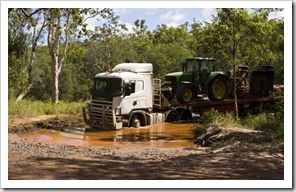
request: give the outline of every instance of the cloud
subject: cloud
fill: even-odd
[[[206,20],[210,20],[212,19],[212,15],[216,15],[217,14],[217,10],[214,8],[203,8],[201,11],[201,13],[202,19]]]
[[[284,17],[284,11],[279,11],[277,12],[273,12],[269,13],[268,19],[270,20],[273,19],[283,19]]]
[[[180,23],[173,22],[165,24],[170,27],[177,27],[181,24]]]
[[[160,8],[148,8],[144,9],[144,14],[148,15],[152,15],[156,14],[159,9]]]
[[[121,15],[128,14],[133,12],[133,9],[123,8],[114,8],[113,10],[116,14],[117,15]]]
[[[179,12],[181,11],[177,10],[175,11],[169,11],[164,14],[160,15],[160,20],[163,21],[167,21],[176,22],[176,23],[181,21],[185,19],[185,15]]]

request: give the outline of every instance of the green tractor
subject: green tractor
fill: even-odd
[[[165,76],[165,81],[162,87],[162,92],[164,96],[170,100],[176,97],[177,101],[180,103],[189,103],[191,102],[200,95],[206,95],[210,100],[215,101],[223,100],[228,97],[230,88],[228,83],[229,79],[224,73],[219,71],[215,71],[214,63],[215,59],[211,58],[194,57],[192,58],[187,58],[182,64],[182,72],[178,72],[170,73]]]

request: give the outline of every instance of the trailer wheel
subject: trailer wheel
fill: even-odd
[[[175,122],[179,120],[179,116],[177,112],[175,111],[171,111],[168,115],[166,119],[166,122]]]
[[[183,120],[187,120],[185,121],[192,120],[192,115],[190,110],[185,110],[187,109],[183,110],[180,112],[180,119]]]
[[[188,103],[192,102],[196,94],[195,91],[194,87],[191,85],[183,84],[179,86],[176,91],[176,97],[178,102],[181,103]]]
[[[262,103],[259,103],[255,104],[255,106],[253,108],[255,116],[256,115],[258,115],[262,113],[263,112],[263,108],[262,105],[263,107]]]
[[[211,82],[209,86],[209,91],[208,95],[209,99],[213,101],[217,101],[224,100],[227,96],[229,93],[229,87],[225,77],[223,76],[216,76]]]
[[[273,107],[271,103],[265,103],[263,106],[263,111],[269,113],[271,113],[273,111]]]
[[[130,127],[132,127],[139,128],[142,124],[140,116],[137,114],[135,115],[133,115],[132,119],[130,121]]]

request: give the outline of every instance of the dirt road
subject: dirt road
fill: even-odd
[[[9,144],[8,142],[9,155],[8,176],[9,180],[164,180],[162,179],[171,180],[284,180],[284,157],[282,153],[270,152],[256,148],[253,144],[241,143],[232,144],[218,148],[209,148],[196,146],[192,147],[161,148],[143,147],[139,146],[131,147],[77,146],[62,144],[52,144],[31,140],[27,140],[20,137],[20,133],[9,133]]]

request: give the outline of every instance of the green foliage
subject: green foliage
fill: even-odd
[[[226,112],[228,113],[222,114],[220,113],[216,110],[212,108],[210,110],[206,110],[202,116],[201,119],[203,123],[207,125],[208,124],[217,124],[221,126],[239,126],[239,121],[237,121],[236,122],[235,117],[233,114]]]
[[[112,9],[22,9],[18,9],[9,9],[9,55],[8,60],[9,98],[14,99],[17,95],[28,83],[28,75],[26,71],[30,54],[30,42],[33,38],[33,34],[26,34],[27,28],[37,26],[37,30],[41,30],[38,26],[42,26],[43,18],[48,18],[44,22],[49,22],[49,15],[44,13],[50,12],[54,18],[62,17],[65,23],[68,15],[73,22],[69,27],[70,32],[67,52],[59,78],[59,98],[65,102],[85,100],[89,98],[93,77],[98,73],[123,62],[148,62],[153,64],[155,77],[163,79],[165,74],[181,70],[181,61],[187,57],[198,56],[216,58],[216,69],[224,71],[229,70],[233,67],[232,52],[236,51],[235,63],[239,65],[247,65],[252,69],[264,64],[272,64],[275,68],[275,83],[283,83],[284,75],[284,45],[284,20],[268,20],[268,13],[274,9],[256,9],[251,12],[246,9],[218,9],[218,15],[209,22],[202,22],[195,20],[191,25],[187,22],[176,27],[171,27],[164,24],[159,26],[153,31],[149,30],[145,20],[135,19],[134,33],[127,33],[125,25],[119,23],[119,16],[114,13]],[[37,42],[35,63],[32,69],[32,78],[33,86],[25,98],[47,102],[52,98],[53,82],[51,57],[48,50],[48,46],[39,46],[40,42]],[[94,17],[96,15],[100,15],[103,24],[96,26],[94,30],[87,30],[87,25],[83,19]],[[65,37],[60,39],[60,45],[59,56],[61,56],[65,45]],[[57,28],[57,32],[61,33],[61,37],[65,35],[61,28]],[[43,33],[39,40],[46,40]],[[24,15],[24,11],[29,15],[31,19]],[[49,26],[43,29],[47,30]]]
[[[35,101],[31,100],[24,99],[17,103],[13,100],[9,100],[8,107],[8,116],[11,117],[31,117],[39,115],[66,114],[72,114],[77,115],[81,114],[81,109],[85,104],[85,102],[71,102],[69,103],[61,101],[57,104],[53,104],[50,102]]]
[[[212,124],[220,126],[233,126],[258,130],[264,131],[266,134],[265,140],[270,141],[279,142],[279,143],[284,141],[284,101],[280,100],[279,102],[275,103],[274,108],[274,113],[264,113],[257,115],[249,115],[246,117],[241,117],[236,121],[234,115],[228,113],[224,114],[220,114],[217,110],[212,109],[205,111],[201,119],[203,124],[206,125]],[[196,134],[205,130],[199,129],[201,128],[196,128]]]
[[[267,135],[266,139],[272,141],[284,142],[284,121],[278,117],[269,113],[263,113],[256,116],[248,116],[244,121],[245,126],[247,126],[251,129],[259,130],[264,131]]]
[[[21,59],[14,55],[9,55],[8,60],[8,61],[10,65],[8,67],[8,77],[9,75],[8,82],[8,97],[11,98],[15,98],[17,95],[22,89],[26,84],[27,80],[27,74],[23,72],[27,64],[25,58],[21,57]]]
[[[180,71],[181,69],[181,61],[188,57],[192,55],[190,51],[191,50],[189,50],[183,46],[181,46],[177,43],[171,43],[169,44],[159,44],[157,45],[152,49],[147,50],[143,55],[143,59],[147,62],[152,63],[154,68],[154,77],[160,78],[163,79],[165,75],[165,74],[176,71]]]

